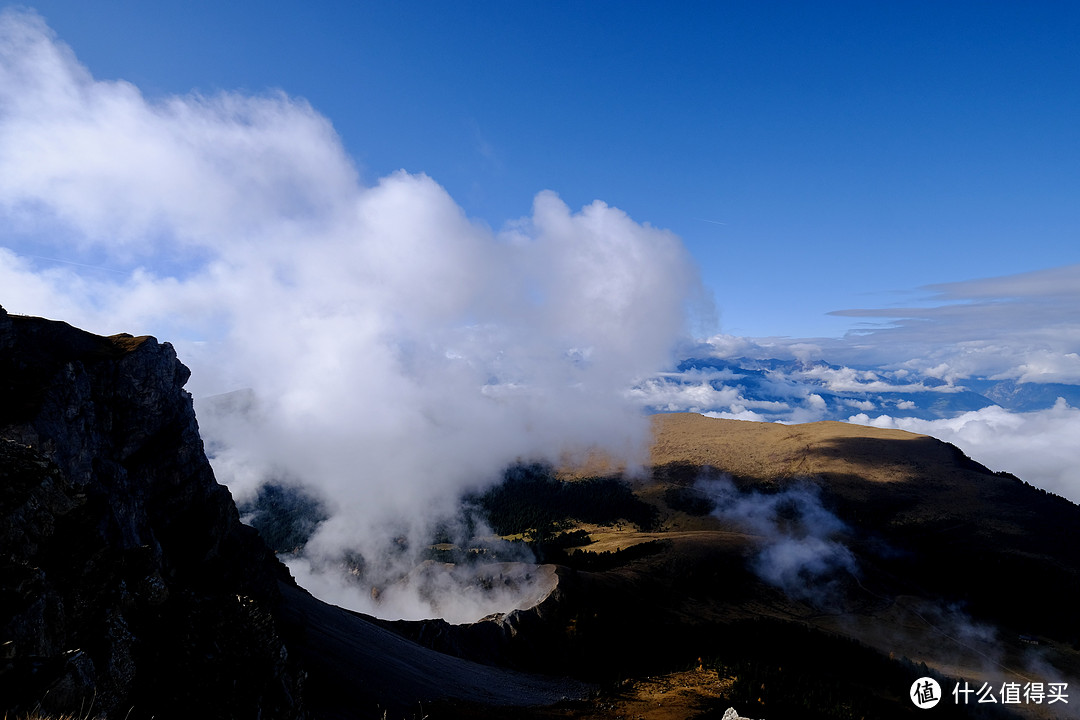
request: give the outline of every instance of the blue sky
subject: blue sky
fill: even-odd
[[[715,297],[721,331],[738,335],[838,336],[859,321],[826,315],[829,311],[910,305],[924,286],[1080,263],[1080,44],[1080,9],[1073,3],[684,3],[354,3],[223,3],[45,2],[33,5],[96,78],[132,81],[148,98],[190,93],[281,91],[306,100],[330,121],[368,184],[400,168],[430,174],[468,214],[496,228],[528,213],[535,193],[553,189],[574,210],[597,199],[682,237]]]
[[[334,508],[307,551],[334,559],[346,547],[371,558],[403,534],[423,549],[430,526],[456,511],[461,494],[493,481],[507,464],[523,458],[559,461],[598,447],[640,464],[651,433],[645,410],[694,411],[743,420],[795,422],[834,419],[936,435],[989,466],[1080,501],[1080,409],[1069,404],[1080,380],[1080,6],[1075,3],[523,3],[43,2],[0,10],[0,302],[7,311],[57,318],[98,333],[152,334],[171,343],[193,373],[188,383],[216,474],[241,500],[269,477],[308,485]],[[696,369],[672,372],[687,354],[703,360]],[[975,391],[1023,400],[993,405]]]
[[[0,301],[7,310],[60,318],[94,331],[148,333],[170,340],[193,372],[189,387],[197,398],[249,387],[277,420],[273,427],[207,422],[219,474],[238,489],[270,466],[327,479],[329,493],[366,508],[372,489],[350,482],[359,460],[384,459],[377,477],[394,477],[401,492],[379,507],[389,517],[433,493],[428,478],[448,475],[447,494],[514,459],[594,445],[632,454],[648,436],[641,406],[786,422],[833,418],[912,429],[952,440],[992,465],[1080,499],[1080,410],[1055,399],[1054,384],[1080,385],[1080,7],[1073,3],[413,3],[42,2],[31,9],[9,6],[0,15]],[[673,348],[700,356],[833,363],[779,373],[758,387],[782,388],[763,398],[733,370],[643,382],[677,361]],[[989,407],[941,418],[933,401],[997,382],[1012,383],[1043,405]]]

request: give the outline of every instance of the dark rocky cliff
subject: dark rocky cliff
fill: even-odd
[[[465,703],[463,710],[439,717],[473,717],[473,708],[537,706],[587,694],[592,688],[574,681],[537,677],[482,665],[431,650],[372,623],[369,618],[321,602],[298,587],[252,528],[243,525],[228,490],[216,482],[203,449],[190,397],[183,387],[190,374],[169,345],[149,337],[97,336],[56,321],[9,315],[0,307],[0,717],[21,718],[27,713],[86,718],[308,718],[333,719],[411,717],[421,702]],[[516,708],[496,717],[519,717]]]
[[[280,599],[279,582],[292,582],[252,529],[241,524],[228,490],[216,482],[203,450],[189,394],[182,388],[190,374],[169,345],[148,337],[98,337],[59,322],[9,315],[0,307],[0,660],[0,712],[17,713],[34,710],[128,717],[303,718],[302,673],[290,657],[274,623]]]

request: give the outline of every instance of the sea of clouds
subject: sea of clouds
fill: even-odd
[[[1080,501],[1080,382],[1071,369],[1080,345],[1075,319],[1080,317],[1080,265],[1047,273],[1071,278],[1073,291],[1031,302],[1055,305],[1056,312],[1040,319],[1048,326],[1039,332],[1021,323],[1014,333],[991,317],[998,309],[1012,316],[1011,301],[1003,300],[972,315],[954,311],[958,337],[972,333],[969,324],[983,318],[999,335],[993,342],[969,340],[935,347],[932,340],[943,332],[935,320],[927,324],[925,337],[906,329],[894,337],[890,328],[838,339],[796,340],[785,338],[755,339],[718,336],[682,347],[684,359],[677,370],[655,374],[632,387],[631,395],[649,410],[659,412],[698,412],[709,416],[752,421],[792,423],[834,420],[927,434],[952,443],[991,470],[1009,472],[1030,483],[1076,502]]]
[[[650,430],[644,410],[692,410],[725,417],[792,422],[832,418],[926,432],[956,443],[978,461],[1080,500],[1080,412],[1065,400],[1022,413],[991,405],[942,417],[910,412],[925,399],[960,393],[968,377],[1003,378],[1020,383],[1080,383],[1080,267],[935,287],[921,308],[843,311],[847,316],[889,320],[836,340],[751,339],[723,336],[687,341],[690,315],[710,313],[696,268],[679,238],[598,201],[574,211],[549,190],[537,193],[528,217],[510,219],[497,230],[470,218],[432,177],[401,171],[366,184],[329,121],[304,101],[279,92],[148,97],[128,81],[95,79],[35,13],[5,9],[0,19],[0,301],[8,311],[61,319],[94,332],[150,334],[173,343],[193,374],[189,384],[215,470],[238,498],[248,497],[267,479],[306,486],[331,512],[310,542],[301,568],[313,585],[333,583],[338,602],[382,615],[456,614],[417,595],[386,608],[368,591],[316,576],[346,550],[386,562],[369,562],[370,583],[404,595],[432,526],[453,515],[460,495],[495,483],[502,468],[518,459],[552,459],[597,447],[640,462]],[[676,351],[684,357],[779,359],[804,363],[796,368],[761,370],[751,388],[741,366],[676,368]],[[214,396],[243,389],[245,402],[214,402]]]

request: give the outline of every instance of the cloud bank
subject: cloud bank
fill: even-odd
[[[848,338],[848,361],[896,364],[950,381],[979,375],[1028,383],[1080,383],[1080,264],[1065,266],[1007,276],[933,285],[923,289],[931,294],[924,300],[924,307],[843,310],[831,313],[838,316],[888,319],[883,325],[866,327]]]
[[[763,422],[797,423],[830,420],[899,429],[931,436],[955,444],[969,456],[994,471],[1007,471],[1034,485],[1080,503],[1080,408],[1080,386],[1063,384],[1025,384],[1006,379],[969,378],[953,384],[905,370],[861,369],[791,361],[712,357],[682,362],[683,371],[658,374],[634,386],[629,395],[653,412],[696,412],[712,417]]]
[[[839,315],[880,319],[882,323],[861,328],[841,338],[746,338],[718,335],[683,346],[678,372],[656,375],[634,387],[633,396],[652,411],[691,411],[724,418],[789,423],[832,419],[925,433],[953,443],[990,469],[1012,472],[1028,482],[1080,503],[1080,449],[1076,411],[1080,399],[1080,264],[1034,272],[931,286],[921,307],[839,311]]]
[[[346,549],[376,558],[389,544],[410,549],[383,572],[400,576],[416,565],[425,534],[464,491],[482,487],[516,458],[542,458],[599,446],[619,455],[639,458],[649,425],[624,388],[667,364],[699,282],[681,240],[598,201],[574,213],[551,191],[536,195],[531,215],[497,232],[469,218],[433,178],[400,171],[366,187],[329,122],[305,102],[280,93],[147,98],[128,82],[95,80],[36,14],[7,10],[0,15],[0,219],[0,288],[8,311],[60,318],[98,332],[150,333],[173,342],[193,373],[189,388],[197,398],[250,387],[253,399],[241,408],[197,401],[196,407],[218,476],[242,497],[267,478],[313,486],[333,513],[308,546],[313,557],[331,558]]]

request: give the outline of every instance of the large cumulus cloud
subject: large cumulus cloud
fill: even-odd
[[[280,93],[148,98],[129,82],[96,80],[35,14],[6,10],[0,17],[0,220],[0,300],[9,311],[57,317],[99,332],[153,333],[174,343],[193,371],[190,387],[197,398],[248,387],[256,398],[241,413],[211,413],[212,405],[196,402],[218,473],[241,496],[266,476],[309,484],[328,500],[333,512],[310,547],[331,555],[344,547],[373,552],[389,536],[419,536],[463,491],[491,482],[503,465],[521,457],[552,457],[597,446],[638,458],[649,428],[624,388],[666,364],[699,281],[679,239],[598,201],[574,213],[552,191],[537,194],[531,215],[496,231],[469,218],[439,184],[425,175],[400,171],[366,187],[328,120],[305,102]]]

